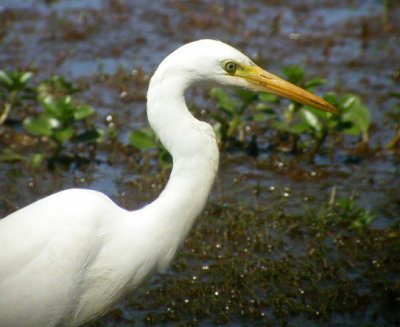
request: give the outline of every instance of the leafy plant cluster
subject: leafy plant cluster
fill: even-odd
[[[4,123],[12,109],[17,107],[25,110],[27,105],[25,101],[29,100],[33,106],[42,107],[42,112],[25,118],[22,123],[25,130],[34,136],[40,137],[41,143],[45,143],[50,148],[50,152],[36,152],[30,156],[30,163],[35,166],[41,163],[45,158],[51,166],[57,161],[74,161],[78,155],[75,150],[77,146],[97,142],[102,136],[103,132],[98,129],[87,119],[95,113],[94,107],[75,101],[73,95],[80,91],[62,77],[53,76],[48,80],[40,82],[38,86],[34,88],[27,86],[33,75],[29,72],[20,72],[16,71],[9,73],[0,70],[0,99],[4,107],[0,120],[0,124]],[[23,156],[15,152],[10,147],[2,150],[0,159],[4,161],[25,160]]]
[[[158,149],[159,152],[158,157],[159,164],[163,167],[170,167],[172,164],[172,159],[169,153],[158,139],[153,130],[149,128],[144,128],[140,130],[136,130],[131,132],[129,136],[129,140],[131,144],[136,148],[140,150],[149,150]]]
[[[0,126],[5,122],[12,108],[16,106],[20,106],[24,100],[31,99],[32,97],[33,89],[27,86],[33,75],[31,72],[21,72],[15,71],[10,73],[0,70],[0,99],[3,104],[3,111],[0,116]]]
[[[371,120],[369,110],[357,95],[349,94],[339,96],[332,92],[325,93],[322,97],[341,111],[341,115],[336,115],[291,101],[284,107],[279,97],[269,94],[259,94],[237,89],[233,95],[220,88],[213,88],[209,95],[217,100],[219,110],[211,113],[214,123],[214,127],[219,143],[223,146],[249,149],[251,154],[257,155],[260,135],[273,135],[268,140],[273,147],[279,150],[284,150],[279,144],[286,143],[286,150],[300,152],[306,149],[318,152],[328,138],[335,139],[346,134],[355,136],[362,142],[368,142]],[[41,142],[50,147],[51,151],[38,152],[30,157],[31,164],[37,165],[44,159],[51,163],[67,159],[67,163],[82,157],[76,150],[81,145],[94,144],[107,134],[95,126],[89,119],[95,112],[93,107],[75,101],[74,94],[81,91],[61,77],[55,76],[41,82],[34,88],[28,86],[33,74],[29,72],[20,72],[16,71],[9,73],[0,70],[0,99],[3,109],[0,118],[0,126],[5,122],[12,108],[18,107],[24,109],[27,101],[42,109],[41,114],[30,115],[24,119],[22,125],[27,132],[40,138]],[[171,158],[150,128],[132,131],[129,137],[130,144],[139,150],[158,150],[159,163],[164,166],[171,166]],[[303,70],[298,66],[291,66],[282,70],[288,80],[312,92],[318,87],[326,83],[326,79],[316,78],[305,82]],[[25,158],[7,147],[1,152],[0,161],[24,160]]]
[[[267,94],[256,94],[240,90],[232,97],[225,91],[219,88],[211,90],[211,95],[217,99],[220,112],[212,116],[217,122],[214,126],[221,143],[226,143],[234,138],[241,143],[245,143],[246,127],[251,123],[262,123],[261,130],[270,129],[278,131],[276,144],[284,140],[291,139],[290,149],[297,150],[314,147],[314,151],[318,151],[328,137],[339,134],[345,134],[357,136],[364,142],[368,141],[369,137],[368,133],[371,122],[369,109],[363,103],[360,97],[352,94],[347,94],[341,97],[332,92],[324,93],[323,98],[341,111],[341,115],[337,115],[291,101],[285,108],[281,104],[281,100],[278,96]],[[326,83],[325,79],[317,78],[304,82],[304,73],[299,65],[284,68],[283,72],[291,83],[298,85],[313,93],[315,88]],[[301,133],[309,136],[308,140],[301,142]],[[257,136],[253,135],[253,141]]]
[[[296,152],[306,149],[311,149],[317,152],[328,138],[340,135],[353,135],[363,142],[367,142],[369,138],[369,131],[371,120],[369,108],[365,106],[361,98],[353,94],[347,94],[340,96],[333,92],[324,93],[323,98],[341,111],[341,116],[326,112],[292,101],[284,108],[279,97],[271,94],[259,94],[239,89],[232,95],[221,88],[213,88],[210,92],[210,96],[216,99],[218,104],[218,111],[213,111],[211,116],[215,120],[214,127],[219,143],[223,146],[233,146],[237,148],[243,147],[250,149],[250,153],[257,154],[259,131],[276,130],[277,134],[270,142],[277,146],[289,140],[289,149]],[[304,81],[304,73],[300,66],[292,66],[284,69],[283,71],[289,81],[304,88],[312,93],[317,87],[325,84],[326,80],[322,78],[315,78],[308,81]],[[148,130],[135,131],[131,135],[132,144],[139,149],[157,148],[161,145]],[[252,131],[251,125],[257,125],[256,132]],[[308,138],[300,136],[308,134]]]

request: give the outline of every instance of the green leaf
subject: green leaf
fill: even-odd
[[[212,88],[210,92],[211,95],[217,98],[219,107],[227,113],[232,115],[237,111],[235,110],[239,105],[240,107],[240,103],[231,98],[231,97],[228,93],[223,90],[219,88]]]
[[[264,103],[258,103],[255,107],[256,110],[261,112],[272,111],[268,105]]]
[[[86,105],[79,105],[75,107],[74,110],[73,116],[75,120],[81,120],[86,118],[94,113],[95,111],[93,107]]]
[[[61,92],[65,94],[70,94],[82,91],[79,89],[74,87],[72,83],[57,75],[53,75],[50,80],[49,83],[54,87],[56,91]]]
[[[265,93],[262,93],[258,95],[259,100],[263,102],[277,102],[279,98],[278,97],[277,95]]]
[[[317,115],[305,108],[302,108],[299,112],[299,114],[302,119],[308,126],[312,127],[315,131],[319,132],[322,131],[323,127],[323,126]]]
[[[19,161],[24,161],[25,159],[23,156],[17,153],[10,149],[6,148],[5,150],[4,148],[0,155],[0,161],[8,162]]]
[[[323,99],[327,101],[329,103],[336,107],[338,106],[339,102],[337,94],[333,92],[328,92],[323,95]]]
[[[347,94],[341,99],[340,104],[341,108],[342,108],[347,111],[348,111],[351,106],[357,101],[357,96],[349,94]]]
[[[290,132],[290,130],[289,126],[280,121],[276,120],[272,120],[271,124],[273,128],[274,128],[281,131]]]
[[[33,75],[33,73],[28,71],[23,73],[22,73],[19,79],[19,83],[23,86],[27,84],[32,77]]]
[[[37,118],[29,117],[24,120],[23,123],[24,128],[29,132],[33,134],[39,135],[50,136],[52,135],[54,129],[60,126],[60,122],[57,119],[43,115]]]
[[[258,103],[255,108],[256,110],[269,115],[270,116],[277,116],[276,112],[270,107],[267,104],[263,103]]]
[[[57,100],[51,95],[45,95],[40,101],[42,104],[46,112],[47,113],[51,116],[55,117],[59,119],[62,119],[62,114],[59,108],[59,104]]]
[[[0,79],[6,86],[10,88],[12,87],[14,83],[12,79],[5,71],[1,70],[0,71]]]
[[[94,142],[101,138],[102,134],[104,134],[101,130],[97,129],[94,129],[86,131],[74,138],[74,142],[78,142],[78,143],[82,142],[83,143]]]
[[[51,95],[46,95],[42,97],[41,96],[40,100],[47,114],[63,122],[67,122],[69,120],[74,119],[75,112],[77,107],[74,105],[72,96],[67,95],[62,97],[58,99]],[[91,109],[87,108],[79,108],[77,111],[77,117],[84,116],[89,113]]]
[[[228,120],[223,117],[219,116],[221,115],[215,114],[211,114],[211,117],[215,120],[222,125],[228,125]]]
[[[367,134],[371,123],[371,118],[369,108],[364,105],[360,97],[350,94],[344,96],[339,105],[339,108],[342,112],[342,120],[344,123],[351,122],[352,126],[343,130],[346,133],[353,135],[362,135],[364,140],[368,138]]]
[[[215,133],[218,141],[219,142],[223,139],[226,134],[224,131],[225,130],[226,132],[226,128],[225,128],[218,122],[214,124],[213,127]]]
[[[289,130],[291,133],[298,134],[306,132],[309,130],[309,125],[305,123],[298,123],[300,124],[296,124],[289,127]]]
[[[56,131],[54,135],[57,140],[61,143],[63,143],[72,137],[74,133],[74,130],[71,128],[67,128],[65,129]]]
[[[67,121],[73,119],[76,106],[74,103],[72,96],[68,95],[61,97],[59,101],[58,100],[60,113],[62,116],[62,120]]]
[[[168,151],[164,149],[160,152],[158,159],[159,159],[160,166],[164,168],[170,168],[172,165],[172,157]]]
[[[51,80],[42,81],[37,88],[37,91],[39,95],[39,98],[41,98],[48,95],[64,95],[71,94],[81,91],[78,89],[73,87],[72,83],[71,83],[67,81],[63,78],[56,75],[54,75],[49,79]]]
[[[67,108],[71,106],[73,102],[72,100],[72,96],[68,95],[61,97],[60,103]]]
[[[322,85],[326,84],[327,82],[327,80],[323,78],[315,78],[305,83],[305,88],[307,88],[307,89]]]
[[[137,130],[132,132],[131,132],[129,136],[129,140],[134,147],[141,150],[146,150],[155,148],[157,145],[153,137],[149,136],[145,131],[141,130]]]
[[[302,80],[304,76],[304,73],[301,67],[299,66],[290,66],[283,68],[283,72],[286,76],[289,81],[294,84],[299,84]]]
[[[30,165],[33,167],[39,167],[42,163],[45,157],[46,156],[42,153],[34,153],[30,155]]]
[[[312,113],[318,117],[324,120],[331,120],[329,119],[335,120],[339,117],[338,116],[326,111],[323,111],[307,105],[304,105],[303,108],[308,111]]]
[[[344,210],[347,212],[351,212],[355,207],[355,201],[352,199],[341,198],[337,200],[337,204]]]
[[[256,122],[263,122],[267,120],[269,120],[267,119],[271,117],[270,116],[264,113],[260,112],[261,113],[257,113],[252,116],[252,120]]]
[[[371,214],[370,211],[365,211],[365,212],[361,214],[362,215],[355,220],[354,220],[350,226],[351,229],[364,228],[368,227],[374,220],[375,219],[375,215]]]
[[[236,92],[240,98],[241,99],[245,102],[248,103],[252,102],[254,100],[258,97],[258,94],[254,92],[245,90],[243,89],[236,89]]]

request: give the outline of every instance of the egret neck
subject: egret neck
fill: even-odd
[[[164,248],[170,248],[165,260],[166,266],[174,255],[177,249],[185,239],[192,225],[204,207],[218,169],[219,152],[215,134],[212,127],[207,123],[197,120],[189,111],[186,105],[184,96],[185,90],[193,84],[194,77],[187,74],[168,74],[161,64],[150,82],[147,98],[147,110],[149,123],[173,158],[173,168],[167,185],[157,199],[143,209],[153,212],[147,216],[155,218],[154,224],[157,225],[158,236],[170,243]]]

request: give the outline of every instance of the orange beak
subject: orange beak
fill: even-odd
[[[247,80],[250,88],[262,92],[275,94],[318,109],[339,115],[341,112],[329,103],[317,96],[285,80],[264,70],[257,66],[246,66],[242,65],[236,70],[235,76],[241,77]]]

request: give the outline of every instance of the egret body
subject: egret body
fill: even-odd
[[[151,78],[147,99],[147,110],[149,123],[173,158],[173,168],[167,185],[157,199],[139,210],[128,211],[120,207],[102,193],[86,189],[70,189],[53,194],[15,212],[0,220],[0,327],[27,327],[78,326],[104,313],[125,295],[141,286],[152,275],[167,268],[205,204],[217,172],[219,153],[213,128],[208,124],[195,119],[186,108],[184,97],[185,90],[192,85],[207,82],[278,94],[326,111],[337,112],[335,108],[323,100],[261,69],[242,53],[228,45],[215,40],[201,40],[184,45],[165,58]]]

